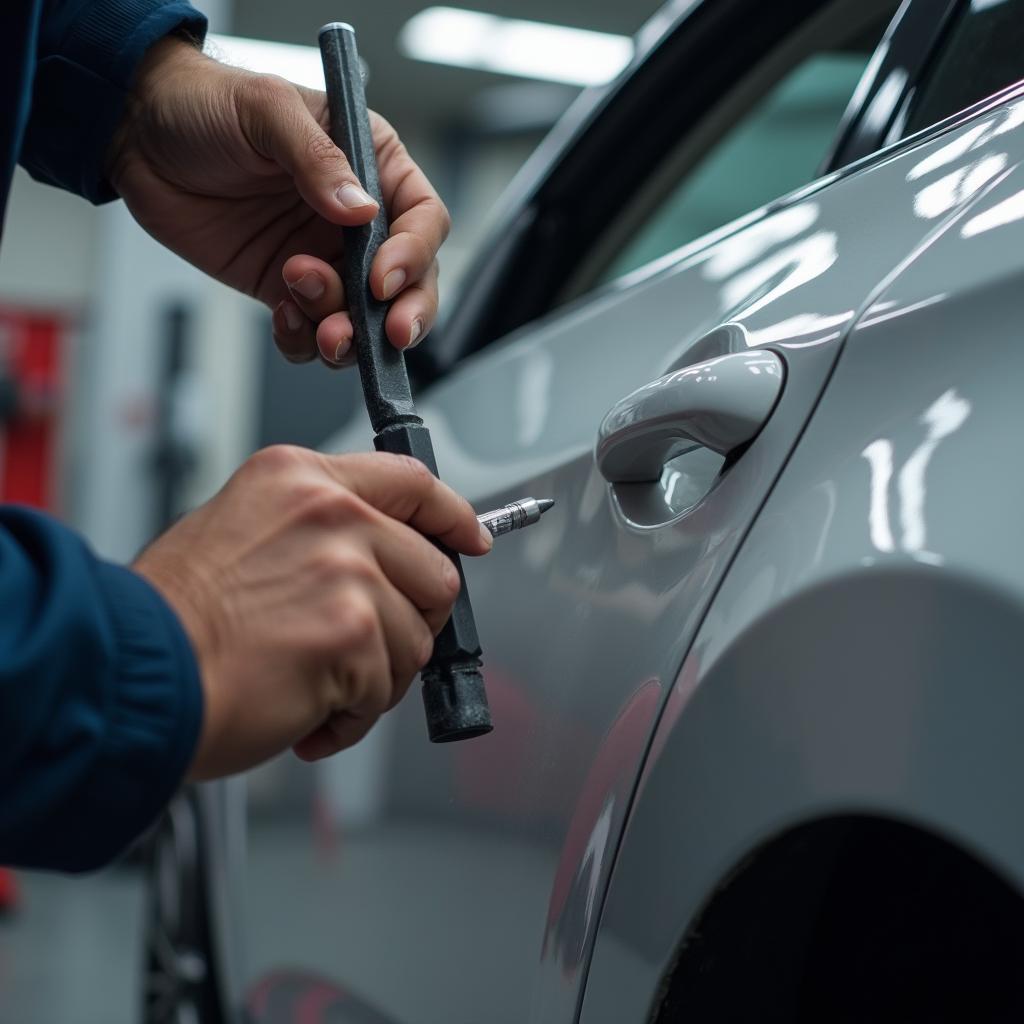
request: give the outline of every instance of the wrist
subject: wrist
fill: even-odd
[[[225,716],[220,693],[213,681],[216,674],[214,667],[219,647],[217,616],[211,613],[210,603],[203,595],[208,589],[201,581],[176,571],[155,552],[147,548],[132,565],[132,570],[142,577],[159,593],[176,617],[191,646],[198,670],[203,697],[203,713],[201,730],[187,774],[188,781],[199,781],[207,776],[203,766],[208,761],[210,752],[217,749]]]
[[[111,140],[105,163],[106,176],[117,190],[118,169],[137,146],[159,104],[160,98],[168,88],[173,88],[173,81],[182,72],[187,74],[197,61],[206,61],[198,41],[186,34],[173,34],[158,41],[149,48],[137,67],[118,126]]]

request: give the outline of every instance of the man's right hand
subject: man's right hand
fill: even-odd
[[[319,759],[355,743],[401,698],[432,652],[433,640],[448,618],[460,585],[453,564],[424,535],[432,536],[465,555],[481,555],[490,549],[491,536],[479,526],[470,505],[413,459],[379,453],[329,456],[282,445],[264,450],[251,457],[212,500],[179,522],[143,552],[133,567],[160,591],[180,617],[197,655],[205,696],[204,725],[189,777],[196,779],[217,777],[248,768],[292,746],[304,760]]]

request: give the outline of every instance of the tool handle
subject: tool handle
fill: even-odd
[[[334,22],[321,29],[319,39],[328,97],[331,139],[342,149],[366,190],[377,200],[381,209],[370,225],[344,229],[343,279],[352,323],[361,383],[378,450],[409,455],[422,461],[437,477],[437,469],[429,433],[414,409],[403,353],[391,346],[384,331],[386,304],[375,299],[368,284],[372,261],[388,232],[354,31],[350,25]],[[462,584],[450,618],[436,639],[432,657],[421,673],[429,737],[434,743],[461,740],[488,733],[492,727],[480,665],[480,646],[460,558],[455,552],[442,548],[456,566]]]
[[[370,268],[377,252],[388,236],[388,224],[379,177],[354,30],[346,23],[336,22],[324,26],[318,35],[327,91],[331,138],[345,155],[364,188],[380,204],[377,216],[367,225],[342,228],[344,239],[343,279],[366,406],[375,433],[397,422],[421,422],[415,412],[403,353],[388,342],[385,331],[386,303],[374,298],[369,285]]]

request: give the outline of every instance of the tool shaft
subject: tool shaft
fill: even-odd
[[[414,406],[403,354],[386,340],[384,324],[388,306],[373,295],[368,285],[372,260],[389,234],[354,31],[342,22],[324,26],[319,37],[328,96],[331,139],[344,153],[367,193],[380,205],[377,216],[367,225],[341,228],[344,240],[343,278],[366,405],[375,433],[402,422],[421,423]]]
[[[365,403],[375,434],[376,449],[416,457],[438,476],[430,435],[414,407],[403,353],[390,344],[384,331],[387,304],[376,299],[370,291],[369,276],[372,262],[388,231],[354,31],[348,24],[333,23],[320,30],[319,39],[327,89],[331,139],[341,148],[366,191],[379,203],[380,210],[372,222],[362,227],[344,228],[343,277]],[[432,657],[421,673],[429,736],[435,743],[464,739],[490,732],[492,726],[480,668],[480,646],[461,561],[456,553],[438,545],[455,564],[462,584],[452,614],[435,641]]]

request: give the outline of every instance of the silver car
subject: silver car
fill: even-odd
[[[279,765],[272,801],[266,776],[183,796],[161,829],[148,938],[147,1019],[430,1024],[676,1024],[683,1022],[1024,1020],[1024,547],[1020,503],[1024,498],[1024,1],[967,0],[673,0],[638,34],[635,61],[611,87],[585,93],[521,173],[457,304],[414,368],[443,477],[483,510],[527,494],[558,500],[540,524],[506,538],[467,568],[496,731],[469,743],[430,746],[415,694],[361,746],[322,766]],[[333,447],[368,448],[370,429],[360,420]]]

